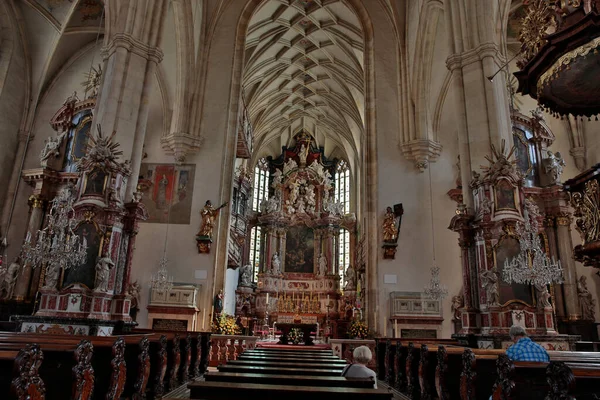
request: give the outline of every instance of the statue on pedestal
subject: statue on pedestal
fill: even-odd
[[[327,274],[327,260],[324,254],[322,253],[321,253],[318,259],[318,263],[319,269],[318,274],[321,276],[326,276]]]
[[[46,271],[45,282],[42,288],[49,290],[56,290],[57,288],[58,280],[61,268],[58,264],[52,263],[47,266]]]
[[[240,271],[239,284],[238,286],[251,286],[252,284],[252,265],[248,264],[248,265],[240,267]]]
[[[499,305],[499,295],[497,283],[498,283],[498,276],[495,269],[490,270],[482,271],[480,275],[482,282],[482,287],[486,290],[487,294],[487,302],[488,306]]]
[[[459,295],[454,296],[452,299],[451,310],[453,315],[453,319],[456,320],[460,320],[461,316],[460,315],[460,310],[463,306],[464,305],[464,301],[463,296],[459,294]]]
[[[218,293],[215,295],[214,302],[214,314],[213,318],[221,314],[223,310],[223,297],[224,299],[223,291],[221,288]]]
[[[565,164],[566,165],[564,160],[560,152],[553,153],[548,150],[547,153],[547,158],[543,162],[545,172],[548,176],[550,180],[550,184],[556,184],[560,182],[560,176],[562,175]]]
[[[398,231],[396,225],[396,217],[391,207],[387,207],[386,213],[384,217],[383,226],[383,234],[384,242],[397,242],[397,235]]]
[[[140,296],[141,292],[141,285],[137,281],[130,283],[127,289],[127,293],[131,298],[130,314],[133,320],[136,321],[137,313],[140,309],[139,306],[141,302]]]
[[[588,289],[586,281],[588,279],[582,275],[577,282],[577,290],[581,307],[582,313],[582,320],[586,320],[595,321],[595,307],[596,303]]]
[[[95,267],[96,273],[95,291],[107,292],[110,275],[110,269],[115,265],[113,261],[108,257],[102,257],[98,259]]]
[[[59,157],[60,153],[60,147],[65,136],[67,132],[66,131],[61,134],[55,137],[52,136],[47,138],[44,142],[44,147],[40,154],[40,162],[42,167],[46,167],[50,159],[54,157]]]
[[[14,262],[6,268],[0,266],[0,298],[9,300],[12,296],[17,280],[19,269],[20,271],[20,265],[16,262]]]
[[[348,265],[348,266],[345,272],[345,285],[344,290],[354,290],[356,287],[356,274],[354,269],[352,265]]]
[[[537,297],[537,304],[538,308],[542,308],[551,307],[551,305],[549,301],[550,296],[551,297],[549,293],[546,285],[535,285],[536,293]]]
[[[271,273],[277,275],[281,274],[281,262],[279,258],[279,256],[277,252],[275,252],[272,257],[271,262]]]
[[[202,225],[200,230],[197,236],[202,236],[212,238],[213,231],[214,225],[215,220],[219,213],[219,210],[226,206],[228,204],[227,202],[215,209],[212,205],[211,201],[207,200],[201,212],[202,221]]]

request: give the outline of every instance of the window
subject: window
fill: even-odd
[[[337,202],[342,202],[344,205],[344,212],[349,214],[350,210],[350,173],[348,164],[342,159],[338,164],[336,169],[335,178],[335,191],[334,195]]]
[[[342,275],[342,280],[341,287],[344,288],[346,283],[346,279],[345,275],[347,267],[350,263],[350,235],[348,230],[344,229],[340,229],[339,241],[338,245],[339,253],[339,259],[338,257],[340,272],[341,277]]]
[[[260,263],[261,243],[261,227],[257,226],[252,228],[251,232],[250,243],[250,255],[249,259],[253,267],[253,282],[257,283]]]
[[[253,204],[253,211],[259,211],[261,202],[268,197],[268,187],[269,179],[268,164],[265,158],[261,158],[258,162],[255,168],[254,181]]]

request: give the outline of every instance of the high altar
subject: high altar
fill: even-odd
[[[360,281],[362,277],[351,264],[343,266],[339,265],[338,242],[341,229],[347,229],[353,238],[356,222],[355,215],[344,213],[344,205],[335,201],[333,197],[335,183],[332,178],[337,160],[329,161],[324,155],[324,149],[317,147],[312,137],[302,131],[295,136],[295,145],[290,148],[284,147],[281,156],[276,159],[269,159],[270,177],[269,197],[262,202],[259,213],[251,217],[251,225],[260,227],[262,245],[256,285],[251,281],[252,266],[248,265],[240,269],[236,311],[237,315],[254,316],[271,326],[274,322],[283,323],[321,324],[327,334],[329,328],[336,329],[336,321],[360,307]],[[344,286],[341,277],[345,275]]]

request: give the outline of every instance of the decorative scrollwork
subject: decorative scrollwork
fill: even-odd
[[[180,368],[181,363],[180,334],[176,334],[173,339],[172,343],[171,356],[172,362],[170,370],[169,381],[169,389],[172,390],[176,388],[178,383],[178,376]]]
[[[18,375],[11,383],[11,390],[16,395],[16,399],[21,400],[44,400],[46,391],[45,386],[38,372],[43,360],[43,354],[40,348],[37,344],[32,344],[21,350],[20,351],[15,361],[15,369]]]
[[[422,344],[420,352],[420,359],[419,363],[418,376],[420,388],[420,400],[430,400],[431,398],[429,383],[428,378],[429,356],[428,358],[429,352],[427,344]]]
[[[106,400],[115,399],[119,399],[121,396],[125,387],[126,375],[125,348],[126,344],[124,338],[119,337],[112,347],[113,358],[111,361],[111,369],[112,369],[109,389],[106,396]]]
[[[471,349],[466,349],[462,355],[462,369],[460,381],[461,400],[472,400],[476,399],[475,381],[477,376],[475,366],[476,359],[475,355]]]
[[[511,399],[511,394],[515,386],[513,378],[515,368],[514,364],[510,358],[504,354],[498,356],[496,363],[497,373],[497,379],[493,387],[492,396],[493,400],[507,400]]]
[[[435,384],[436,390],[439,400],[446,400],[450,399],[446,381],[446,375],[448,367],[448,359],[447,352],[444,346],[439,346],[437,353],[437,363],[435,377]]]
[[[569,395],[569,391],[573,389],[575,382],[575,378],[571,369],[563,362],[550,362],[546,369],[546,379],[550,389],[546,397],[549,400],[573,400],[576,398]]]
[[[576,227],[581,235],[584,244],[591,243],[600,240],[600,190],[598,182],[596,179],[586,182],[583,192],[576,192],[571,195],[571,203],[575,210],[574,215],[577,218],[576,223]]]
[[[407,350],[406,367],[407,389],[407,394],[410,398],[414,398],[415,392],[415,377],[413,372],[414,352],[414,344],[410,341]]]
[[[93,394],[95,381],[94,370],[91,364],[91,360],[93,355],[93,346],[91,342],[87,340],[82,340],[75,351],[74,356],[76,363],[72,370],[74,380],[72,390],[72,399],[77,400],[86,400],[91,399]]]
[[[146,399],[146,389],[149,378],[150,372],[150,368],[149,341],[147,337],[143,337],[139,344],[138,367],[137,379],[134,388],[133,400],[142,400]]]
[[[161,335],[159,342],[159,348],[157,358],[158,358],[157,365],[157,372],[156,372],[154,388],[155,395],[159,398],[164,394],[164,381],[166,373],[167,367],[167,339],[165,335]]]
[[[554,21],[552,13],[547,0],[532,0],[527,3],[525,15],[521,21],[521,29],[518,38],[521,44],[522,59],[517,62],[517,66],[521,69],[535,56],[547,41],[545,38],[546,32]]]

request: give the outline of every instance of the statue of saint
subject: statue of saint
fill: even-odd
[[[461,295],[457,295],[452,298],[451,310],[453,314],[453,319],[456,320],[460,320],[460,310],[463,306],[463,296]]]
[[[550,297],[551,297],[548,291],[548,289],[546,285],[535,285],[536,292],[537,306],[538,308],[542,308],[551,307],[551,305],[549,301]]]
[[[127,293],[131,298],[131,309],[139,309],[140,299],[141,290],[141,286],[138,282],[137,280],[129,285],[127,289]]]
[[[582,312],[582,320],[588,320],[595,321],[595,307],[596,303],[588,289],[586,281],[588,279],[582,275],[577,282],[577,290],[579,298],[581,308]]]
[[[249,265],[243,266],[240,269],[239,286],[251,286],[252,282],[252,265],[248,264]]]
[[[44,142],[44,147],[40,154],[40,162],[42,167],[46,167],[49,160],[53,157],[58,157],[60,154],[60,147],[65,136],[67,132],[66,131],[61,134],[55,137],[52,136],[47,138]]]
[[[61,268],[58,264],[52,263],[47,266],[46,270],[45,283],[42,289],[53,290],[57,289],[58,280]]]
[[[547,158],[543,161],[545,173],[547,174],[550,179],[550,184],[556,184],[560,182],[560,177],[563,172],[564,166],[566,165],[564,160],[560,152],[553,153],[548,150],[547,153]]]
[[[104,292],[108,291],[108,286],[110,275],[110,269],[114,266],[114,262],[108,257],[100,257],[97,262],[95,267],[96,271],[95,291],[100,291]]]
[[[223,302],[224,294],[223,296],[223,291],[222,289],[215,295],[214,302],[214,310],[215,316],[221,314],[223,310]]]
[[[274,274],[279,275],[281,272],[281,262],[279,256],[277,252],[275,252],[272,257],[271,262],[271,272]]]
[[[495,268],[490,270],[482,271],[481,273],[482,287],[486,290],[487,294],[488,305],[499,305],[499,295],[497,283],[498,282],[498,278]]]
[[[387,207],[386,213],[384,217],[383,226],[383,236],[385,242],[397,242],[397,233],[398,233],[396,225],[396,217],[391,207]]]
[[[352,265],[348,265],[348,266],[345,272],[345,285],[344,290],[354,290],[356,287],[356,274],[354,269]]]
[[[16,262],[14,262],[7,267],[9,268],[4,268],[0,266],[0,297],[8,300],[11,299],[17,281],[18,275],[20,269],[20,265]]]
[[[322,253],[321,253],[318,259],[319,273],[320,276],[324,276],[327,275],[327,260],[324,254]]]
[[[305,166],[307,161],[307,158],[309,150],[308,147],[303,144],[302,144],[298,154],[300,163],[301,166]]]
[[[204,207],[201,212],[202,221],[202,225],[198,236],[205,236],[210,238],[212,237],[215,220],[220,210],[228,204],[227,202],[215,209],[210,201],[211,200],[207,200]]]

